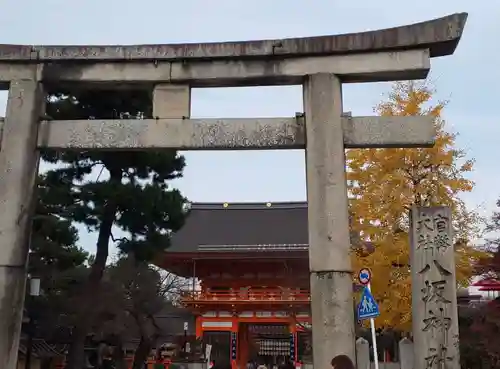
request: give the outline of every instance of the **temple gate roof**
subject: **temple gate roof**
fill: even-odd
[[[307,202],[282,202],[280,203],[192,203],[190,212],[183,228],[173,235],[170,246],[166,251],[183,253],[196,252],[223,252],[296,251],[307,250],[308,246]]]

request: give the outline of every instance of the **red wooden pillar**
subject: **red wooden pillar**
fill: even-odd
[[[202,316],[197,316],[196,319],[196,325],[195,330],[196,338],[198,339],[203,338],[202,321]]]

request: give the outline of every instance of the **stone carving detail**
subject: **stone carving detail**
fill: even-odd
[[[447,207],[413,207],[412,212],[411,247],[413,311],[413,326],[415,358],[415,368],[422,369],[459,369],[458,335],[458,324],[456,294],[455,265],[453,242],[453,232],[451,220],[451,210]]]

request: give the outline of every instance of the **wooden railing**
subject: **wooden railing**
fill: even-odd
[[[205,289],[201,291],[184,293],[182,296],[182,302],[194,302],[260,302],[264,301],[269,302],[278,302],[282,301],[291,302],[306,302],[310,301],[310,294],[308,290],[304,289],[272,288],[245,288],[245,289],[223,290],[225,291]]]

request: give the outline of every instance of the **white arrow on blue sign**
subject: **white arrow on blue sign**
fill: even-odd
[[[378,305],[374,299],[369,289],[365,287],[363,291],[362,297],[357,309],[358,320],[364,320],[376,317],[380,315],[380,313]]]

